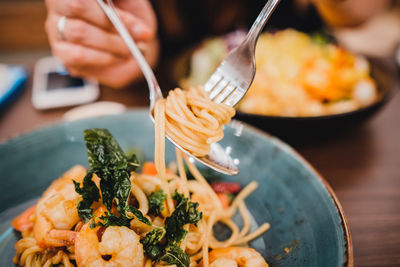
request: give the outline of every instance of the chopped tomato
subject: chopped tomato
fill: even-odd
[[[238,193],[241,189],[241,185],[237,182],[215,182],[211,183],[211,186],[216,193],[230,193],[234,194]]]
[[[30,207],[17,217],[11,222],[11,226],[16,230],[20,232],[33,228],[34,224],[30,219],[31,215],[33,215],[35,212],[36,205],[34,205]]]
[[[150,161],[146,162],[145,162],[142,168],[142,172],[143,174],[152,175],[156,175],[158,174],[155,163],[153,162],[148,162]]]
[[[221,203],[223,208],[225,209],[229,207],[231,200],[231,199],[228,194],[224,193],[217,193],[218,198]]]
[[[144,163],[142,169],[142,173],[145,174],[149,175],[154,176],[158,174],[155,163],[153,162],[148,161]],[[168,174],[172,174],[173,172],[168,169],[166,169],[166,173]]]

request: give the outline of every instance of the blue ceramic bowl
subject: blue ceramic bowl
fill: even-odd
[[[326,267],[353,266],[352,244],[346,220],[337,199],[324,179],[300,156],[288,146],[278,140],[239,122],[235,122],[226,128],[226,137],[221,141],[223,145],[232,147],[232,157],[239,160],[240,175],[233,177],[223,176],[224,181],[238,181],[245,186],[252,180],[258,181],[259,187],[246,201],[254,223],[259,225],[270,221],[271,229],[250,244],[263,254],[271,267],[280,266],[322,266]],[[12,266],[12,259],[15,252],[13,247],[19,236],[9,225],[12,218],[34,202],[52,181],[75,164],[87,165],[87,156],[83,139],[83,130],[87,128],[108,128],[124,149],[141,147],[147,159],[152,159],[154,151],[154,129],[146,110],[136,110],[124,114],[102,117],[67,123],[62,123],[24,135],[0,145],[0,266]],[[167,161],[174,160],[174,152],[171,144],[167,144]]]

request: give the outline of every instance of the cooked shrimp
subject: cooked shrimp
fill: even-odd
[[[238,264],[235,260],[227,258],[218,258],[210,264],[210,267],[237,267],[238,265]]]
[[[74,166],[60,178],[54,181],[44,193],[42,197],[38,202],[35,214],[35,222],[33,230],[34,236],[38,243],[42,247],[48,247],[52,246],[57,247],[69,245],[73,244],[76,232],[70,230],[80,221],[76,205],[79,201],[80,196],[75,191],[72,180],[80,182],[83,180],[86,172],[85,168],[81,166]]]
[[[111,226],[107,228],[100,227],[90,228],[90,222],[83,226],[76,238],[75,243],[75,252],[76,262],[78,267],[123,267],[142,267],[144,264],[144,258],[142,244],[140,243],[139,236],[132,230],[124,226]]]
[[[34,224],[32,218],[34,214],[36,209],[36,205],[33,205],[27,209],[21,214],[12,221],[11,224],[14,229],[20,232],[33,229]]]
[[[256,250],[252,248],[236,247],[229,247],[225,248],[218,248],[213,250],[209,253],[209,257],[210,267],[268,267],[268,265],[264,259]],[[199,266],[203,266],[201,262]]]

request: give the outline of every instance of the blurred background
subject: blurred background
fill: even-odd
[[[265,31],[271,33],[290,28],[310,35],[311,42],[334,43],[354,54],[356,62],[361,57],[384,59],[392,62],[371,64],[364,67],[367,77],[371,69],[375,69],[376,74],[379,78],[375,85],[377,89],[373,107],[369,107],[367,111],[352,115],[338,121],[339,125],[345,127],[374,113],[387,99],[387,95],[392,92],[396,72],[394,64],[398,45],[400,41],[400,19],[397,1],[364,1],[356,0],[342,1],[326,0],[322,1],[300,0],[288,0],[281,2],[267,24]],[[230,48],[237,45],[264,5],[264,1],[202,1],[196,4],[179,0],[151,0],[158,25],[157,34],[160,47],[158,60],[154,60],[161,86],[166,91],[176,86],[187,86],[191,83],[203,83],[207,75],[211,73]],[[1,120],[12,123],[12,118],[22,113],[29,113],[32,117],[32,124],[15,125],[19,133],[27,131],[37,124],[44,125],[59,117],[73,106],[80,104],[71,102],[63,105],[48,104],[49,108],[38,106],[32,108],[33,97],[32,90],[35,65],[39,59],[52,55],[48,37],[45,30],[47,11],[44,1],[34,0],[2,0],[0,4],[0,63],[21,65],[19,82],[24,81],[25,85],[21,87],[0,104],[2,108]],[[239,105],[240,118],[262,128],[267,125],[267,130],[288,140],[291,136],[285,136],[287,129],[294,125],[296,129],[323,128],[331,133],[333,123],[303,125],[310,122],[302,118],[297,126],[293,118],[310,116],[317,117],[358,110],[369,105],[368,101],[361,105],[343,101],[335,101],[331,93],[336,89],[326,88],[326,95],[321,88],[315,89],[311,101],[301,105],[303,110],[295,111],[289,107],[281,109],[287,104],[277,98],[287,98],[288,106],[293,106],[295,94],[288,94],[283,90],[269,90],[257,76],[253,87],[261,87],[260,94],[267,95],[270,91],[281,92],[278,96],[275,92],[268,97],[254,100],[258,94],[255,88],[253,96]],[[119,86],[124,90],[113,91],[107,87],[115,87],[109,82],[100,80],[99,93],[94,92],[87,102],[110,100],[120,103],[128,107],[147,105],[146,97],[147,93],[140,71],[136,69],[136,74]],[[268,55],[285,54],[284,50],[291,50],[302,45],[305,37],[292,33],[282,38],[280,51],[269,49],[259,50],[257,57],[263,62],[283,61],[280,59],[271,59]],[[323,64],[331,64],[329,71],[334,72],[341,68],[341,63],[331,63],[352,55],[344,55]],[[290,68],[304,68],[299,66],[304,63],[285,63],[283,73]],[[9,137],[13,134],[12,128],[1,127],[0,134]],[[324,53],[312,45],[301,52],[306,54],[313,50],[319,50],[315,54]],[[64,77],[54,83],[69,82],[79,83],[84,81],[71,81]],[[269,67],[261,62],[258,66],[260,73]],[[62,53],[61,63],[65,63],[69,51]],[[264,48],[271,46],[267,37],[263,39]],[[49,26],[56,32],[57,21],[52,21]],[[342,100],[351,97],[349,93],[336,97]],[[323,94],[316,102],[315,91]],[[354,72],[349,79],[362,74]],[[200,60],[198,54],[207,54]],[[326,105],[334,101],[339,105]],[[383,77],[382,73],[389,73],[388,77]],[[309,131],[300,135],[310,135]],[[273,83],[269,75],[269,84]],[[284,117],[290,117],[288,123]],[[338,88],[343,84],[335,84]],[[276,66],[274,62],[269,66]],[[90,75],[81,75],[85,78]],[[285,86],[279,83],[281,88]]]
[[[42,56],[50,55],[50,47],[48,43],[47,36],[44,29],[44,25],[46,17],[46,10],[44,1],[36,0],[21,0],[12,1],[4,0],[0,2],[0,27],[1,31],[0,44],[0,56],[2,63],[26,63],[33,62]]]

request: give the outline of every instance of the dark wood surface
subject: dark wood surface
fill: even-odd
[[[355,266],[400,266],[400,95],[396,94],[377,114],[363,125],[352,130],[323,141],[305,145],[297,144],[295,148],[326,178],[336,193],[343,207],[348,220],[353,241]],[[46,111],[36,111],[31,104],[31,87],[29,83],[25,91],[8,107],[0,112],[0,143],[10,138],[61,120],[63,114],[68,108]],[[123,103],[130,107],[146,106],[148,97],[146,84],[138,83],[131,87],[121,90],[102,89],[100,100],[109,100]]]
[[[353,241],[355,266],[400,266],[400,95],[396,94],[392,100],[373,118],[358,128],[320,143],[295,146],[298,151],[324,176],[334,190],[342,205],[348,220]]]

